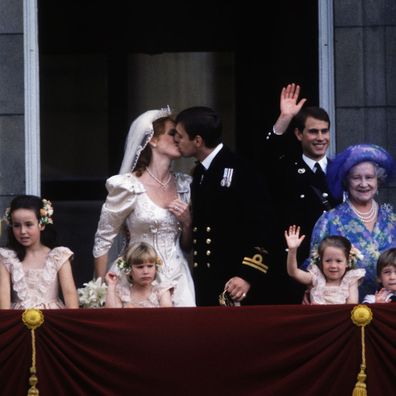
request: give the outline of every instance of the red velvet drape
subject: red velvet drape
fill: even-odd
[[[350,319],[353,306],[337,306],[258,306],[235,308],[214,307],[210,308],[43,310],[45,323],[36,330],[38,388],[41,396],[64,395],[193,395],[234,395],[239,396],[292,395],[311,396],[324,395],[351,396],[361,361],[361,332]],[[396,370],[396,304],[370,305],[375,318],[366,328],[367,387],[369,396],[396,394],[393,383]],[[21,321],[22,311],[0,311],[0,395],[27,395],[29,368],[31,364],[31,334]]]

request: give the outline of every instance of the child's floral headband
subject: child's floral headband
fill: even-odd
[[[53,224],[53,222],[52,217],[54,212],[53,207],[51,201],[44,199],[41,201],[43,202],[43,206],[40,210],[40,224],[46,225],[49,224]]]
[[[119,270],[125,273],[125,274],[129,274],[131,267],[129,263],[125,260],[123,256],[121,256],[116,260],[116,264]]]
[[[351,269],[355,268],[356,265],[358,260],[363,260],[364,258],[363,254],[356,248],[352,246],[350,251],[349,256],[347,263],[347,268]],[[320,257],[317,249],[316,249],[311,252],[311,256],[310,263],[313,264],[318,265],[320,262]]]
[[[53,224],[53,220],[52,217],[54,212],[53,207],[51,201],[42,198],[42,202],[43,206],[40,210],[40,216],[39,223],[43,225],[52,224]],[[9,206],[5,211],[3,218],[5,222],[9,225],[11,225],[11,210]]]

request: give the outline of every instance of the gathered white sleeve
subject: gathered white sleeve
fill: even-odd
[[[133,174],[116,175],[108,179],[106,183],[106,187],[108,194],[105,203],[103,204],[94,242],[93,253],[94,258],[99,257],[107,253],[110,249],[114,240],[125,220],[133,210],[137,195],[145,191],[143,186]]]

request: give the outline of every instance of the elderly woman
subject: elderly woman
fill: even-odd
[[[316,250],[321,240],[328,235],[341,235],[349,239],[353,246],[359,250],[363,257],[358,260],[356,266],[366,270],[366,276],[359,288],[360,302],[366,294],[373,294],[377,287],[376,274],[376,262],[381,252],[392,246],[396,246],[396,216],[391,205],[385,204],[379,205],[375,199],[378,193],[378,187],[387,181],[394,171],[394,161],[388,152],[379,146],[368,144],[360,144],[349,147],[338,155],[329,165],[327,175],[329,187],[336,200],[344,197],[344,202],[328,212],[324,212],[315,225],[311,241],[311,251]]]

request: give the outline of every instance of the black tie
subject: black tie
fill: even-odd
[[[322,193],[327,190],[326,176],[323,170],[318,162],[316,162],[314,166],[315,171],[314,176],[314,185],[322,191]]]
[[[320,162],[316,162],[314,166],[315,170],[315,174],[319,177],[323,178],[325,174],[322,168],[319,163]]]
[[[202,164],[201,162],[197,161],[196,163],[196,167],[193,175],[195,180],[200,184],[201,184],[203,178],[206,171],[206,169]]]

